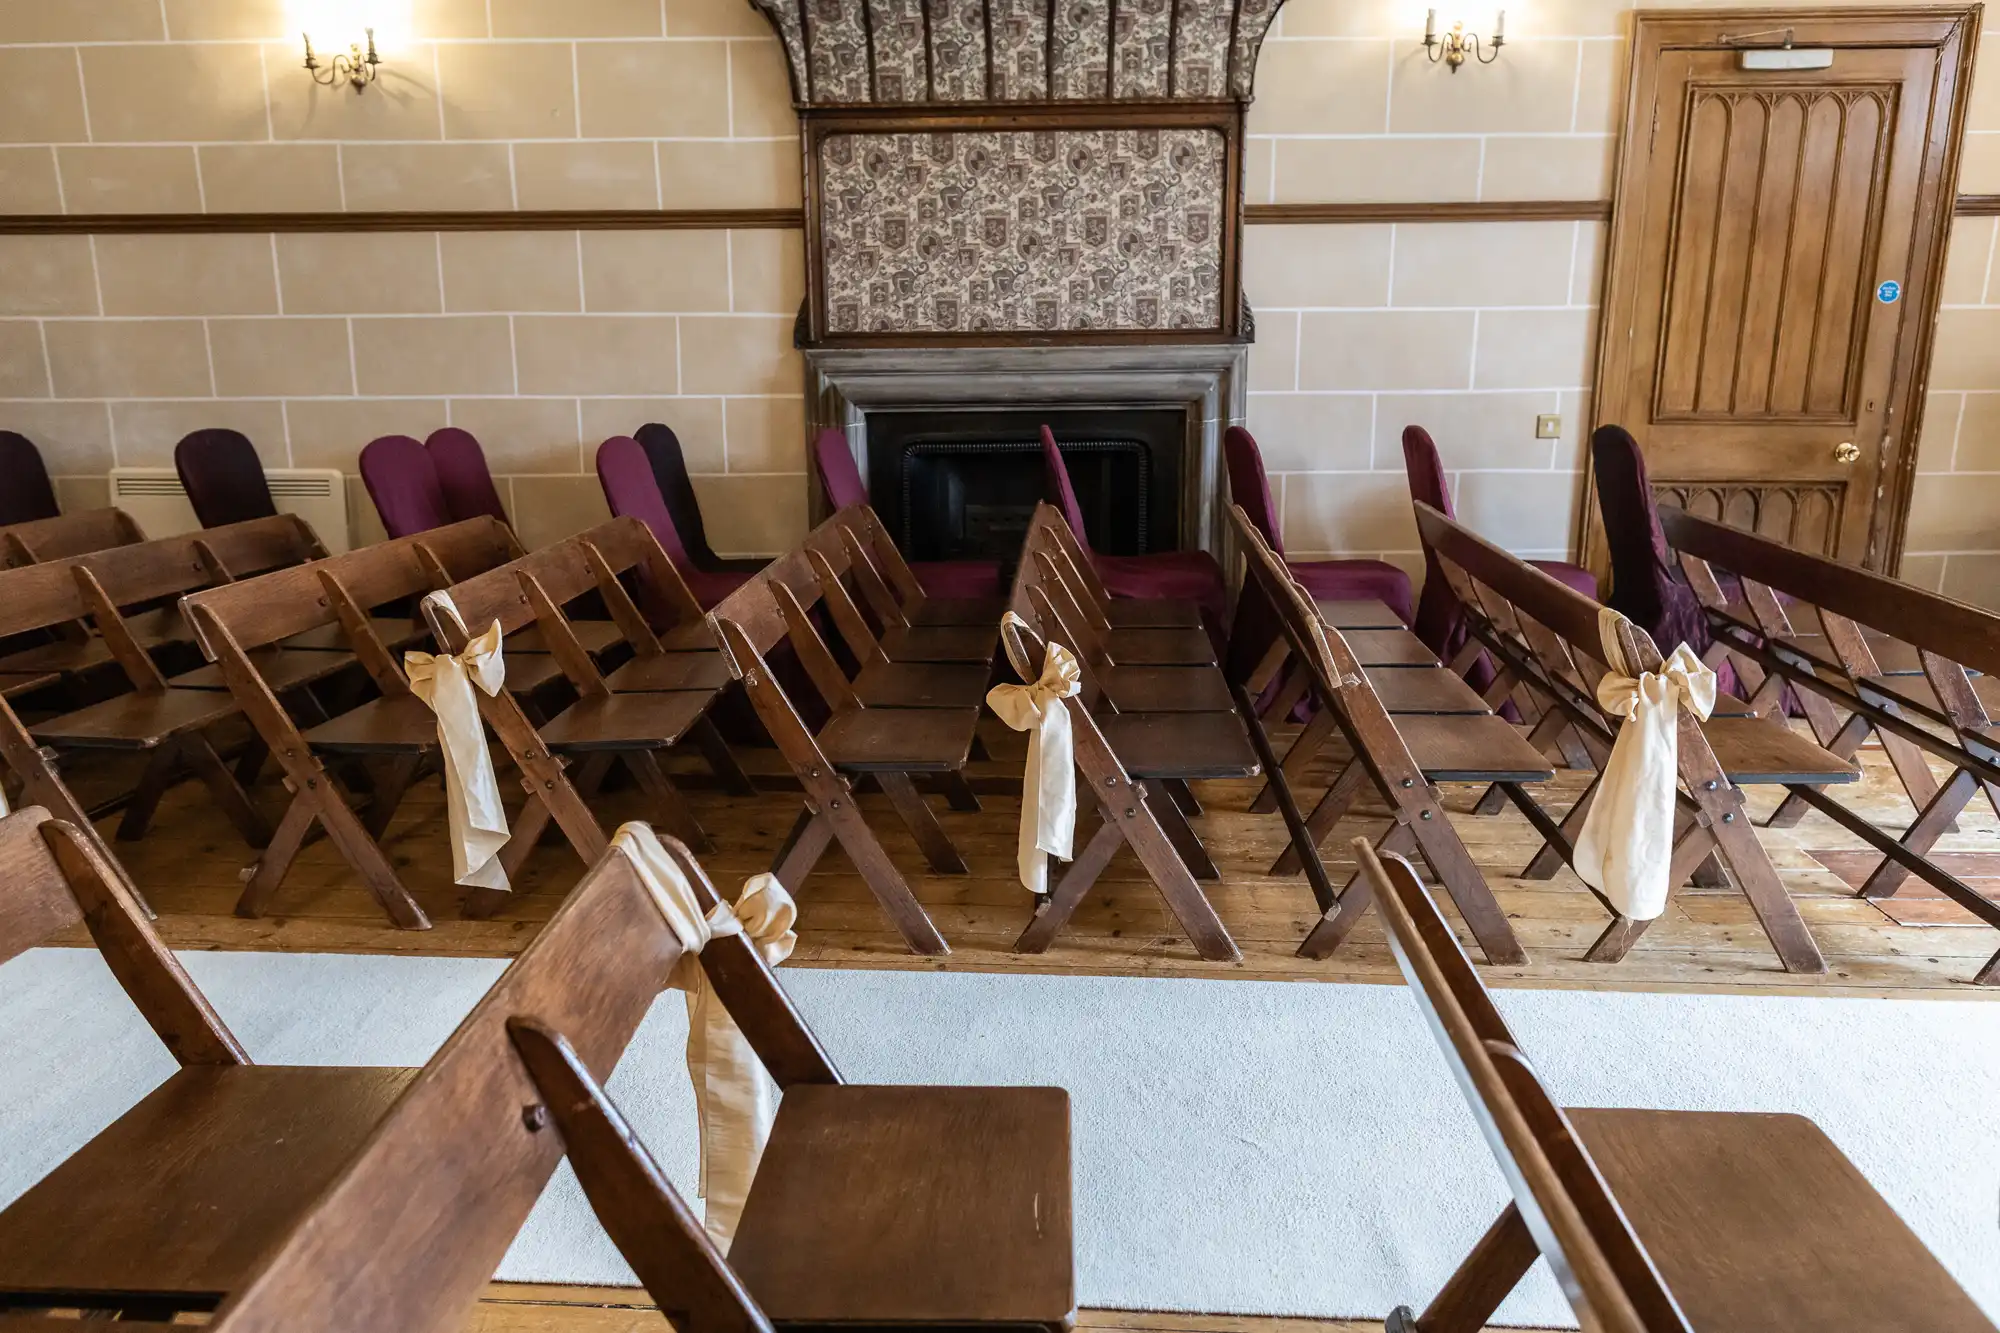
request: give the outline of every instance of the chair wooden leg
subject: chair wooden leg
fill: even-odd
[[[1280,766],[1295,790],[1301,783],[1307,767],[1339,727],[1331,709],[1321,709],[1315,713],[1289,747]],[[1266,786],[1248,808],[1252,813],[1269,813],[1276,808],[1276,799],[1267,776]]]
[[[1369,779],[1368,773],[1358,758],[1350,760],[1307,817],[1306,826],[1315,847],[1319,846],[1351,805]],[[1278,858],[1268,873],[1272,875],[1287,875],[1296,873],[1300,870],[1299,854],[1295,847],[1289,845]]]
[[[119,841],[136,841],[144,836],[159,802],[171,783],[178,760],[178,747],[170,742],[154,748],[128,803],[116,835]]]
[[[1199,880],[1218,881],[1221,874],[1197,835],[1188,823],[1171,789],[1170,783],[1158,779],[1143,781],[1139,785],[1146,793],[1162,829],[1193,877]]]
[[[964,861],[907,773],[881,772],[874,775],[895,809],[916,840],[932,870],[941,874],[968,874]]]
[[[270,753],[262,738],[253,734],[239,755],[233,771],[235,781],[247,789],[254,786]]]
[[[1125,840],[1117,820],[1106,818],[1100,824],[1054,887],[1048,899],[1038,904],[1035,914],[1013,947],[1016,953],[1041,953],[1047,950]]]
[[[934,957],[950,953],[949,947],[854,804],[851,791],[844,796],[829,799],[823,813],[839,841],[890,920],[914,952]]]
[[[1304,695],[1309,685],[1308,673],[1296,662],[1288,661],[1283,668],[1285,674],[1269,705],[1260,711],[1264,717],[1283,720],[1289,717],[1293,709]]]
[[[1299,957],[1323,959],[1332,955],[1346,939],[1372,903],[1372,887],[1368,878],[1357,869],[1344,886],[1333,905],[1325,910],[1297,951]],[[1393,825],[1376,844],[1377,855],[1405,854],[1415,848],[1416,841],[1408,824],[1398,823]]]
[[[261,917],[316,821],[317,803],[303,792],[294,796],[271,839],[250,871],[245,887],[234,909],[236,915],[249,918]]]
[[[421,754],[395,756],[382,766],[363,825],[373,838],[381,839],[413,780],[422,759]]]
[[[945,798],[952,810],[967,813],[978,813],[983,808],[976,794],[962,771],[955,771],[936,775],[936,787]]]
[[[1335,895],[1289,781],[1275,755],[1262,720],[1255,715],[1248,693],[1238,686],[1235,690],[1235,700],[1260,763],[1270,776],[1269,784],[1286,827],[1292,848],[1297,854],[1317,903],[1323,912],[1335,903]]]
[[[1520,878],[1545,880],[1553,877],[1568,860],[1575,841],[1580,832],[1599,789],[1601,775],[1591,783],[1556,827],[1562,836],[1560,841],[1552,837],[1544,829],[1545,843],[1520,874]]]
[[[1739,805],[1733,819],[1714,818],[1709,827],[1737,885],[1750,904],[1786,971],[1821,975],[1827,970],[1824,958]]]
[[[1447,819],[1425,820],[1419,817],[1403,826],[1410,831],[1410,839],[1452,899],[1490,965],[1523,966],[1528,958],[1485,878]]]
[[[1168,779],[1162,783],[1165,790],[1170,795],[1181,814],[1190,819],[1200,817],[1204,812],[1203,806],[1187,781],[1180,779]]]
[[[1120,807],[1111,817],[1121,823],[1125,837],[1201,956],[1212,961],[1238,961],[1242,956],[1159,820],[1161,816],[1142,787],[1131,790],[1132,805]]]
[[[1898,840],[1903,846],[1920,855],[1926,854],[1953,825],[1957,816],[1978,792],[1979,784],[1970,772],[1959,768],[1936,793]],[[1896,893],[1910,872],[1892,860],[1885,858],[1870,875],[1860,890],[1860,896],[1868,898],[1888,897]]]
[[[804,881],[832,841],[834,832],[828,820],[808,807],[801,810],[772,864],[771,872],[796,899]]]
[[[1244,685],[1253,700],[1263,693],[1277,673],[1286,664],[1290,652],[1288,643],[1281,634],[1273,640]]]
[[[732,795],[746,796],[755,794],[756,788],[711,717],[704,714],[690,729],[689,736],[703,755],[724,791]]]
[[[697,820],[682,794],[659,764],[657,755],[651,750],[622,751],[620,757],[643,791],[652,799],[662,826],[694,850],[705,852],[713,850],[712,841]]]
[[[1391,1333],[1479,1333],[1507,1295],[1517,1286],[1539,1257],[1539,1248],[1515,1204],[1509,1204],[1418,1319],[1411,1320],[1407,1306],[1392,1314],[1386,1328]]]
[[[178,747],[193,773],[203,782],[225,814],[250,846],[260,849],[269,843],[272,832],[269,824],[255,808],[247,794],[204,735],[192,733],[180,738]]]

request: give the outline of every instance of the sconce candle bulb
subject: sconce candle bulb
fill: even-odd
[[[1463,20],[1454,21],[1450,30],[1442,36],[1437,34],[1436,9],[1430,9],[1427,15],[1424,47],[1432,63],[1442,60],[1454,74],[1465,62],[1469,54],[1481,64],[1490,64],[1497,60],[1505,41],[1505,10],[1498,11],[1495,27],[1490,38],[1483,47],[1479,35],[1465,33]]]

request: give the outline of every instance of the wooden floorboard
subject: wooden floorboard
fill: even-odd
[[[1317,915],[1303,877],[1264,874],[1283,846],[1278,817],[1246,813],[1256,782],[1196,784],[1207,812],[1195,821],[1224,877],[1205,888],[1245,956],[1231,965],[1198,958],[1129,851],[1116,858],[1052,950],[1036,957],[1011,952],[1029,905],[1013,874],[1022,737],[992,724],[984,736],[996,757],[973,765],[982,785],[998,790],[977,814],[939,814],[971,869],[967,876],[931,875],[883,796],[863,795],[860,804],[954,951],[942,960],[911,956],[837,847],[800,891],[799,947],[790,965],[1368,982],[1397,980],[1379,920],[1368,916],[1335,958],[1314,962],[1294,955]],[[1684,889],[1625,961],[1610,965],[1582,961],[1608,916],[1567,869],[1545,882],[1515,877],[1539,845],[1528,823],[1511,808],[1491,818],[1470,815],[1476,787],[1445,788],[1453,819],[1530,955],[1526,966],[1485,969],[1493,984],[1628,989],[1981,997],[1968,979],[2000,945],[2000,933],[1917,905],[1929,892],[1914,881],[1891,911],[1854,895],[1851,866],[1833,854],[1863,845],[1816,813],[1792,829],[1758,831],[1830,966],[1824,977],[1782,972],[1746,901],[1732,889]],[[395,930],[324,838],[308,847],[276,897],[274,915],[249,921],[232,913],[251,854],[197,786],[172,791],[146,839],[117,848],[159,913],[161,932],[175,948],[511,956],[530,940],[580,874],[581,862],[558,840],[537,849],[517,881],[517,899],[491,921],[461,919],[446,844],[441,782],[433,777],[412,790],[384,845],[435,926],[426,932]],[[777,790],[739,799],[710,788],[690,789],[689,800],[717,845],[703,860],[726,890],[767,866],[799,807],[797,793]],[[1864,781],[1836,792],[1877,820],[1899,828],[1912,813],[1879,750],[1863,750]],[[1941,846],[1951,852],[1994,852],[2000,824],[1983,801],[1971,807]],[[1329,839],[1328,865],[1337,885],[1352,870],[1346,839],[1381,833],[1386,817],[1365,805]],[[647,814],[636,792],[612,791],[597,802],[605,826]],[[1565,809],[1587,778],[1565,770],[1549,786],[1551,807]],[[256,789],[259,803],[275,820],[286,793],[269,777]],[[1776,805],[1777,789],[1752,788],[1749,802],[1759,820]],[[773,752],[745,750],[752,772],[777,773]],[[1327,778],[1335,752],[1306,785],[1309,799]],[[111,774],[82,774],[78,783],[111,781]]]

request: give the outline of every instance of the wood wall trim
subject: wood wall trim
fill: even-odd
[[[110,214],[0,214],[0,235],[290,233],[363,232],[626,230],[801,230],[806,225],[802,208],[688,210],[604,210]],[[1609,221],[1610,200],[1493,201],[1247,204],[1242,219],[1247,225],[1329,225],[1363,223],[1509,221]],[[1955,199],[1954,214],[1971,217],[2000,216],[2000,194],[1961,194]]]

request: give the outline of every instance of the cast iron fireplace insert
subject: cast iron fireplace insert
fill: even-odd
[[[1061,446],[1094,549],[1106,554],[1131,555],[1174,549],[1179,545],[1187,413],[1181,408],[1055,410],[1051,411],[886,410],[867,414],[868,480],[873,507],[912,561],[992,559],[1012,570],[1035,505],[1047,497],[1038,428],[1047,423]]]

